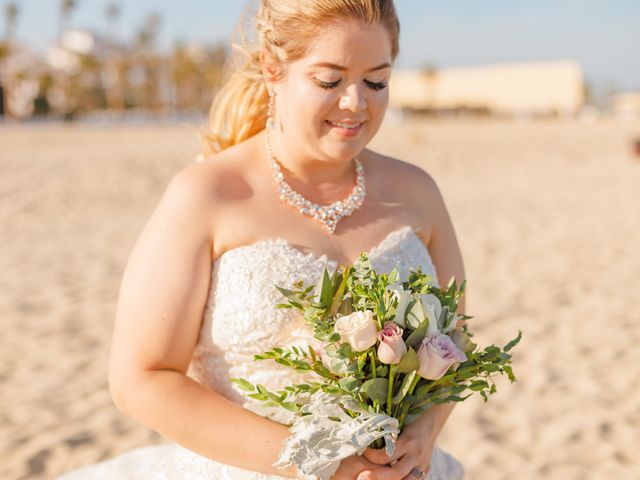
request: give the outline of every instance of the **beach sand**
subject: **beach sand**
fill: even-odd
[[[637,451],[640,446],[640,289],[640,158],[632,155],[632,138],[640,136],[640,122],[514,121],[452,120],[388,121],[372,144],[372,148],[420,165],[434,176],[448,205],[463,253],[468,281],[467,309],[477,343],[503,345],[522,329],[524,338],[514,352],[514,369],[519,381],[497,380],[498,391],[486,405],[478,395],[456,406],[440,437],[441,446],[466,464],[467,480],[536,479],[578,480],[640,479]],[[107,384],[107,360],[119,283],[130,250],[172,175],[193,160],[199,148],[195,126],[4,126],[0,126],[0,217],[2,229],[0,256],[0,313],[2,329],[0,348],[0,479],[49,479],[64,471],[110,457],[133,448],[167,441],[160,435],[119,412],[111,402]]]

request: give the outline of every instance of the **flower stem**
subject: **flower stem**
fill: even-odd
[[[388,387],[387,398],[386,411],[389,416],[393,415],[392,414],[392,399],[394,379],[394,364],[389,364],[389,372]]]
[[[377,378],[377,373],[376,371],[377,369],[375,357],[375,352],[373,349],[370,353],[370,358],[372,374],[372,378]],[[373,400],[373,406],[376,413],[379,413],[380,408],[379,404],[377,400]]]
[[[403,406],[400,416],[399,421],[399,427],[401,431],[403,427],[406,415],[411,405],[411,402],[406,402]],[[408,395],[412,394],[418,382],[420,381],[421,377],[416,374],[411,383],[408,391]]]

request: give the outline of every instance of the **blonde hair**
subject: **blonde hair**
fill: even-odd
[[[306,55],[310,39],[320,34],[322,27],[330,23],[348,20],[361,21],[371,25],[380,24],[386,28],[390,36],[392,49],[392,62],[396,59],[399,49],[399,24],[393,0],[260,0],[257,11],[253,16],[250,9],[246,9],[233,35],[239,38],[239,42],[232,42],[233,50],[226,81],[216,95],[210,109],[208,127],[201,137],[205,148],[200,158],[226,149],[255,135],[265,128],[268,102],[268,93],[260,62],[260,52],[265,52],[281,67]],[[246,38],[243,23],[251,14],[254,20],[257,39],[251,41]]]

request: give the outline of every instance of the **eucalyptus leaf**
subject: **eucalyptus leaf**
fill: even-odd
[[[378,401],[383,406],[386,402],[387,396],[388,382],[388,378],[375,378],[366,381],[362,384],[361,391],[367,395],[371,400]]]
[[[414,379],[417,372],[414,370],[404,376],[401,386],[397,394],[393,397],[392,402],[395,405],[402,401],[407,394],[409,390],[411,384]]]
[[[396,373],[408,373],[419,368],[419,362],[416,351],[412,347],[408,347],[407,351],[398,364],[395,365],[394,369]]]
[[[338,384],[344,389],[351,392],[355,391],[358,387],[360,383],[358,379],[353,377],[354,376],[349,376],[343,378],[338,381]]]
[[[408,347],[415,347],[419,345],[425,337],[429,328],[429,319],[426,317],[424,317],[423,321],[418,327],[413,330],[405,342]],[[420,305],[419,301],[416,305]]]

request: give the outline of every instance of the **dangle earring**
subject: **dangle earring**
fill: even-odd
[[[267,121],[266,125],[268,129],[276,129],[276,124],[274,116],[275,106],[275,92],[269,89],[269,97],[267,117]]]

